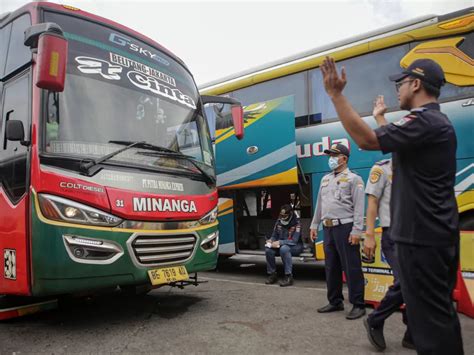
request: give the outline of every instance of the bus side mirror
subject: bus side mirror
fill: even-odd
[[[37,50],[36,71],[35,83],[37,87],[55,92],[61,92],[64,90],[68,49],[68,40],[63,36],[63,32],[59,25],[52,23],[44,23],[32,26],[25,31],[25,45],[29,46],[33,51]]]
[[[244,137],[244,117],[243,110],[242,106],[238,105],[232,105],[231,111],[235,133],[236,138],[240,140]]]
[[[24,141],[24,127],[22,121],[18,120],[8,120],[6,123],[6,139],[10,141]]]
[[[228,104],[232,105],[231,111],[235,133],[236,138],[240,140],[244,137],[244,118],[243,109],[240,102],[232,98],[226,97],[201,95],[202,104]]]

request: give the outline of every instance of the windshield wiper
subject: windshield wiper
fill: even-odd
[[[170,150],[168,153],[168,151],[164,151],[158,152],[160,151],[152,152],[137,152],[137,154],[149,156],[157,156],[174,157],[183,159],[193,164],[206,179],[209,183],[214,184],[216,183],[216,179],[205,171],[205,170],[200,167],[193,157],[183,154],[182,153]]]
[[[127,146],[110,153],[100,158],[96,159],[92,159],[86,162],[81,162],[80,166],[80,170],[87,176],[92,176],[99,170],[96,168],[91,171],[92,168],[105,161],[131,148],[136,146],[140,146],[147,143],[143,141],[137,142],[128,142]],[[122,142],[123,141],[109,141],[109,143]],[[121,143],[115,143],[120,145]]]
[[[177,153],[177,152],[171,149],[161,146],[156,145],[143,141],[139,142],[127,141],[115,140],[114,140],[107,142],[110,143],[121,145],[130,145],[134,144],[135,147],[146,149],[162,152]]]

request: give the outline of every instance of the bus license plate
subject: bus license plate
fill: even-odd
[[[148,273],[152,285],[156,285],[165,284],[173,282],[185,280],[189,279],[189,277],[186,268],[183,266],[172,267],[164,268],[149,270]]]

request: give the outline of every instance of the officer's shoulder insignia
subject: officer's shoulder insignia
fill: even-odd
[[[417,118],[416,114],[409,114],[405,116],[398,121],[394,122],[393,124],[397,126],[403,126],[408,123],[413,121],[413,120]]]
[[[324,187],[328,185],[329,183],[329,178],[324,177],[321,182],[321,186]]]
[[[364,187],[363,183],[360,183],[360,181],[357,185],[358,188],[363,189]]]
[[[383,174],[383,170],[381,168],[375,167],[371,170],[370,178],[369,181],[373,184],[377,183],[380,179],[380,178]]]
[[[375,165],[382,166],[388,164],[390,161],[390,159],[386,159],[379,161],[375,163]]]

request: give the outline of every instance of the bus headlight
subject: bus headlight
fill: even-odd
[[[117,243],[112,241],[73,235],[63,235],[63,239],[66,247],[67,252],[72,260],[79,263],[92,264],[111,264],[124,254],[122,247]]]
[[[215,222],[217,219],[218,212],[218,208],[216,207],[210,212],[202,218],[199,221],[200,224],[203,225],[209,224]]]
[[[204,252],[209,253],[214,251],[217,249],[219,240],[219,235],[218,231],[215,232],[207,236],[201,243],[201,248],[202,248]]]
[[[46,194],[38,194],[39,204],[43,215],[47,218],[51,220],[88,225],[103,226],[111,227],[119,225],[123,220],[105,212],[67,199],[52,195]]]

